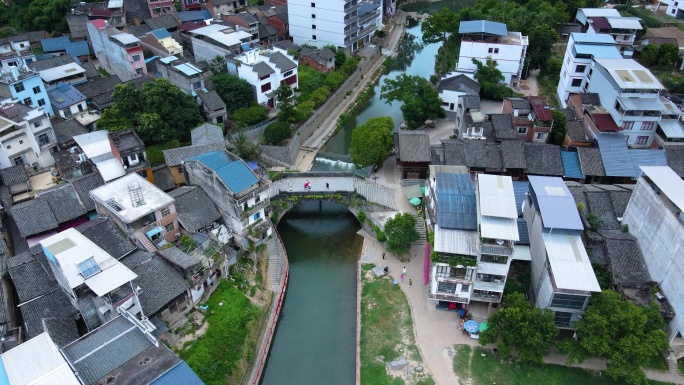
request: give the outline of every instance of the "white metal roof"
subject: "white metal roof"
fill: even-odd
[[[84,284],[90,287],[100,296],[132,280],[138,277],[137,275],[75,229],[70,228],[39,242],[49,259],[54,256],[68,284],[72,289]],[[86,279],[78,268],[78,264],[84,262],[92,257],[99,267],[100,271]],[[108,287],[112,288],[108,291],[101,291]]]
[[[100,161],[94,161],[98,171],[105,182],[108,182],[123,176],[127,173],[126,172],[119,160],[112,155],[110,158]]]
[[[514,251],[512,257],[513,260],[516,260],[531,261],[531,256],[530,247],[525,245],[514,245]]]
[[[192,76],[203,73],[202,72],[202,70],[195,66],[191,64],[187,63],[185,63],[175,66],[180,72],[187,76]]]
[[[480,174],[478,177],[478,188],[480,211],[481,215],[486,216],[508,218],[518,218],[515,200],[515,196],[511,176]]]
[[[604,59],[598,58],[594,61],[605,69],[621,89],[637,89],[660,90],[665,88],[650,71],[639,63],[632,59]]]
[[[78,144],[87,156],[91,158],[108,153],[112,150],[108,135],[108,131],[104,130],[100,130],[84,134],[73,136],[74,141]]]
[[[123,177],[90,191],[90,195],[100,202],[106,202],[113,201],[122,211],[117,211],[111,207],[111,212],[118,216],[127,223],[131,223],[144,216],[169,205],[174,202],[173,198],[145,179],[136,174],[129,174]],[[129,187],[132,189],[140,188],[140,192],[143,197],[143,202],[136,202],[137,206],[134,206],[132,197],[129,191]]]
[[[82,67],[75,63],[70,63],[58,67],[50,68],[40,71],[40,76],[46,83],[50,82],[67,77],[87,72]]]
[[[443,229],[436,225],[435,224],[434,243],[436,252],[474,256],[479,255],[479,235],[477,231],[473,231],[450,229]]]
[[[139,39],[133,35],[128,33],[120,33],[113,36],[112,37],[112,38],[117,40],[124,45],[136,43],[140,43]]]
[[[543,234],[544,242],[550,266],[557,289],[598,292],[601,290],[592,267],[580,236],[576,235],[556,234]]]
[[[519,240],[518,228],[517,223],[517,218],[506,218],[487,216],[480,216],[480,233],[483,238],[498,239],[517,241]]]
[[[616,9],[612,8],[581,8],[577,11],[583,13],[587,17],[621,17],[620,13]]]
[[[681,210],[684,210],[684,182],[669,166],[640,166],[641,170],[646,174],[657,187],[663,193]]]
[[[477,273],[497,275],[508,275],[509,269],[508,264],[498,263],[493,263],[479,262],[477,268]]]
[[[634,29],[639,30],[643,29],[639,18],[633,17],[623,17],[606,17],[607,20],[611,27],[611,28],[622,29]]]
[[[633,110],[656,111],[667,111],[666,106],[661,102],[660,98],[637,98],[619,97],[618,99],[623,106],[625,110]]]
[[[123,0],[110,0],[108,3],[108,9],[122,8],[123,6]]]
[[[43,333],[0,355],[0,360],[5,370],[10,384],[35,385],[80,385],[80,383],[59,351],[47,333]]]
[[[659,127],[661,128],[665,135],[669,138],[684,138],[684,129],[678,120],[667,119],[663,119],[658,122]]]
[[[190,32],[193,34],[197,34],[209,37],[214,40],[229,47],[241,44],[243,39],[251,38],[251,34],[244,31],[235,31],[228,33],[224,33],[223,31],[231,28],[224,25],[212,24],[211,25],[193,30]]]

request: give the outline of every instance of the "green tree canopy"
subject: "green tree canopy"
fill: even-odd
[[[575,325],[577,339],[566,344],[569,362],[583,361],[590,357],[599,356],[608,359],[607,372],[614,380],[623,380],[630,384],[637,385],[647,385],[648,381],[641,365],[668,348],[669,344],[657,303],[653,303],[650,307],[640,307],[631,302],[623,300],[619,293],[609,290],[605,290],[591,297],[589,305],[583,317]]]
[[[387,250],[398,255],[403,255],[409,252],[412,243],[419,239],[419,235],[415,228],[416,224],[415,218],[410,213],[397,213],[394,217],[387,220],[384,229],[384,233],[387,238]]]
[[[645,66],[649,67],[655,64],[659,61],[659,49],[657,45],[649,44],[644,47],[639,55],[639,61]]]
[[[555,325],[553,313],[547,309],[541,309],[533,307],[523,294],[518,292],[507,295],[504,299],[504,306],[492,315],[488,321],[488,329],[480,333],[479,344],[484,345],[496,343],[502,358],[506,359],[510,356],[513,348],[521,360],[531,362],[542,362],[559,331]]]
[[[290,138],[292,136],[292,132],[289,124],[285,122],[280,121],[276,121],[268,125],[264,131],[264,140],[267,144],[278,145],[285,140]]]
[[[323,85],[327,87],[332,90],[335,90],[340,87],[343,82],[345,81],[345,76],[340,73],[336,71],[329,73],[326,77],[323,83]]]
[[[459,22],[459,15],[446,7],[444,7],[423,21],[421,25],[422,37],[423,43],[428,44],[447,41],[448,34],[458,32]]]
[[[476,59],[472,59],[473,63],[477,65],[477,71],[474,76],[476,81],[481,85],[480,95],[484,98],[493,99],[502,99],[506,97],[510,97],[515,95],[514,91],[500,83],[506,79],[498,68],[497,69],[498,64],[488,56],[485,64]]]
[[[268,110],[264,107],[253,102],[251,105],[245,108],[240,108],[233,111],[232,118],[237,128],[246,128],[261,122],[268,118]]]
[[[552,25],[544,24],[538,24],[530,28],[529,35],[529,46],[527,50],[528,70],[536,70],[545,66],[550,56],[553,46],[558,40],[558,35]]]
[[[679,59],[679,48],[672,44],[666,43],[659,46],[658,50],[659,58],[659,64],[662,66],[672,66],[672,67],[676,66]]]
[[[391,117],[378,117],[369,119],[367,122],[354,128],[352,132],[352,138],[350,152],[352,162],[359,168],[375,165],[381,165],[387,157],[387,153],[393,146],[392,132],[394,128],[394,123]]]
[[[233,135],[229,135],[230,146],[230,150],[241,158],[245,160],[255,160],[259,157],[260,153],[260,149],[259,145],[250,141],[246,136],[243,131],[239,131],[238,133]]]
[[[236,76],[225,73],[221,73],[212,75],[211,80],[215,90],[227,106],[228,115],[232,113],[235,109],[248,107],[254,100],[254,94],[251,85],[247,81]]]
[[[219,55],[218,55],[212,59],[209,63],[210,68],[213,75],[224,74],[228,73],[227,72],[227,63],[224,57]]]
[[[290,123],[294,123],[296,120],[295,101],[293,97],[294,93],[290,86],[286,84],[281,84],[275,91],[275,97],[277,104],[277,108],[279,109],[278,118],[279,120]]]
[[[567,130],[566,123],[566,116],[562,111],[558,110],[552,110],[553,123],[550,135],[550,144],[561,145],[565,138]]]
[[[404,103],[401,108],[404,119],[409,129],[415,129],[421,126],[427,119],[442,118],[445,114],[441,106],[442,104],[438,91],[432,86],[428,80],[420,76],[401,74],[395,79],[387,78],[381,88],[381,93],[380,97],[388,102],[400,101]]]

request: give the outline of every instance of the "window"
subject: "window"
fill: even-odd
[[[140,56],[141,55],[137,54],[132,56],[132,60],[133,62],[137,62],[140,61]]]
[[[195,90],[201,88],[202,88],[202,83],[203,82],[200,81],[192,83],[192,89]]]
[[[568,70],[564,71],[563,76],[563,78],[567,78],[568,74],[567,71]]]
[[[253,215],[253,220],[255,221],[259,219],[260,219],[260,212],[258,212]]]
[[[488,53],[493,53],[493,48],[489,48],[488,51]]]
[[[21,102],[25,105],[30,106],[32,105],[31,100],[31,98],[26,98]]]
[[[183,167],[181,166],[177,166],[177,172],[180,174],[184,173],[183,172]]]
[[[6,145],[6,149],[11,149],[11,145]]]
[[[33,89],[32,89],[35,95],[36,94],[40,93],[40,91],[41,91],[39,86],[35,86],[37,87],[33,87]]]
[[[580,87],[582,84],[582,79],[573,79],[571,85],[573,87]]]
[[[46,104],[44,100],[45,99],[40,99],[36,102],[38,102],[38,106],[44,106]]]
[[[557,327],[570,327],[570,322],[572,315],[572,313],[566,312],[554,312],[554,322]]]
[[[480,260],[482,262],[491,263],[506,264],[508,258],[505,256],[496,256],[494,255],[482,254]]]
[[[224,118],[223,116],[219,116],[217,117],[216,118],[216,123],[220,124],[224,122]]]
[[[635,142],[636,145],[646,145],[648,142],[649,137],[647,136],[637,136],[637,138]]]
[[[315,19],[316,17],[316,15],[315,14],[311,14],[311,18]]]
[[[148,177],[148,171],[145,169],[137,172],[138,175],[145,179],[149,178]]]
[[[38,141],[40,146],[44,146],[49,144],[51,142],[50,137],[47,133],[43,133],[38,136]]]
[[[101,270],[98,264],[94,259],[94,257],[91,257],[82,262],[77,264],[77,267],[83,278],[87,279],[100,272]]]
[[[13,159],[13,163],[16,165],[23,165],[24,163],[24,161],[22,157],[17,157]],[[8,147],[9,149],[9,146]]]
[[[570,64],[570,56],[568,56],[567,61],[566,59],[567,64]]]
[[[655,127],[656,122],[642,122],[641,130],[653,130]]]
[[[567,294],[554,294],[551,302],[550,307],[556,307],[580,310],[584,308],[585,303],[588,297],[583,296],[579,296]]]
[[[293,74],[293,70],[290,70],[285,72],[281,75],[284,77],[287,77]]]
[[[443,282],[438,282],[437,292],[452,294],[456,293],[456,285],[455,283]]]
[[[316,25],[314,24],[312,24],[311,28],[315,30],[316,29]]]
[[[542,140],[543,136],[543,133],[537,133],[536,136],[536,140]]]
[[[464,283],[461,288],[461,292],[465,293],[469,292],[469,285],[465,285]]]
[[[629,40],[630,37],[628,36],[624,36],[623,39],[625,41]]]
[[[25,88],[23,84],[24,83],[17,83],[13,85],[15,86],[14,87],[16,92],[22,92],[26,89]]]
[[[312,40],[316,40],[317,39],[316,35],[312,35]]]
[[[78,108],[79,112],[83,112],[84,111],[83,104],[79,103],[78,106]]]
[[[623,122],[622,127],[623,130],[632,130],[634,125],[634,124],[633,120],[632,122]]]
[[[577,65],[576,70],[575,72],[578,73],[584,73],[586,69],[586,65]]]
[[[63,112],[65,117],[70,117],[72,114],[70,107],[63,110]]]
[[[498,54],[499,52],[499,48],[494,48],[494,54]]]
[[[173,223],[171,223],[167,225],[166,224],[165,229],[168,233],[169,232],[173,231],[175,228]]]
[[[518,127],[518,133],[521,134],[526,134],[527,130],[527,127]]]
[[[311,5],[312,8],[315,8],[316,6],[314,2],[312,2]]]
[[[162,209],[161,212],[162,217],[166,217],[166,216],[170,215],[171,212],[169,207],[166,207]]]
[[[136,68],[135,71],[136,75],[141,75],[143,72],[142,68]]]
[[[263,93],[268,91],[271,90],[271,82],[264,84],[261,87],[261,92]]]
[[[34,127],[37,128],[42,126],[42,122],[41,120],[37,120],[39,121],[34,122]]]

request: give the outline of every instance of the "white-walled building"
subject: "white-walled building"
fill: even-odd
[[[587,88],[588,92],[598,93],[602,105],[611,115],[624,134],[629,146],[638,146],[649,147],[653,142],[658,124],[664,112],[668,111],[668,107],[662,102],[660,92],[665,88],[650,71],[632,59],[596,59],[592,69],[590,69],[591,79]]]
[[[29,165],[36,169],[40,167],[49,167],[55,164],[52,151],[56,150],[56,138],[48,114],[42,109],[29,107],[9,100],[0,102],[0,160],[0,168],[5,168],[17,165]]]
[[[0,71],[0,98],[5,98],[16,99],[25,105],[44,109],[48,114],[53,115],[52,105],[49,102],[49,98],[39,73],[33,71],[30,67],[26,66],[22,68],[16,67],[3,67]]]
[[[666,11],[666,15],[674,17],[681,20],[681,12],[684,11],[684,2],[680,0],[659,0],[658,5],[659,7],[663,5],[667,7]]]
[[[508,31],[506,24],[484,20],[462,21],[459,27],[459,33],[462,37],[457,66],[457,72],[474,72],[477,68],[472,59],[476,59],[485,64],[488,57],[497,63],[497,67],[504,76],[504,84],[517,87],[521,78],[528,44],[528,37],[523,35],[519,32]]]
[[[592,34],[604,34],[612,37],[620,53],[626,58],[631,58],[634,52],[633,45],[638,31],[643,29],[639,18],[633,17],[623,17],[616,9],[608,8],[582,8],[577,11],[576,20],[583,25],[583,31]]]
[[[36,57],[31,48],[29,40],[26,35],[16,35],[3,38],[0,39],[0,68],[13,67],[20,67],[25,68],[28,64],[36,61]]]
[[[216,56],[227,57],[239,54],[243,51],[243,47],[252,40],[252,36],[249,32],[240,30],[221,24],[211,24],[204,27],[198,28],[190,31],[191,39],[195,61],[204,61],[211,62]]]
[[[368,1],[348,0],[327,0],[323,1],[299,0],[288,0],[287,4],[288,8],[289,33],[294,43],[299,45],[308,44],[321,48],[326,45],[330,45],[343,48],[347,53],[354,52],[370,41],[370,37],[378,28],[382,28],[382,6],[379,0]]]
[[[559,101],[564,108],[567,107],[567,102],[570,93],[580,93],[585,91],[592,74],[593,61],[596,59],[618,59],[622,57],[615,46],[614,40],[608,35],[584,33],[571,33],[568,42],[561,69],[559,82],[557,88],[557,96]]]
[[[442,104],[442,108],[448,111],[458,111],[459,99],[466,95],[479,95],[480,87],[479,83],[470,76],[454,72],[443,76],[437,87]]]
[[[563,180],[558,177],[529,176],[530,183],[528,192],[523,204],[523,216],[527,223],[530,242],[530,250],[532,262],[532,279],[531,299],[536,307],[553,310],[555,325],[561,328],[572,328],[574,323],[584,314],[592,293],[601,291],[581,238],[581,234],[584,228],[573,197]]]
[[[106,20],[92,20],[87,23],[88,39],[92,45],[94,53],[98,60],[101,67],[105,69],[110,75],[117,75],[123,82],[147,75],[147,69],[145,63],[142,46],[139,39],[131,34],[122,32],[114,28],[108,27]]]
[[[669,167],[642,167],[643,174],[639,177],[624,214],[622,222],[629,226],[629,232],[636,237],[652,280],[658,283],[662,292],[668,299],[674,309],[675,317],[667,324],[667,331],[670,344],[678,339],[681,346],[684,329],[684,302],[680,299],[684,298],[684,250],[684,215],[684,181]]]
[[[293,88],[298,88],[298,64],[295,58],[290,56],[282,50],[278,49],[269,50],[257,49],[253,49],[234,57],[235,62],[228,60],[228,71],[249,82],[252,86],[256,95],[257,103],[268,106],[269,108],[276,107],[276,102],[274,92],[281,84],[286,84]]]

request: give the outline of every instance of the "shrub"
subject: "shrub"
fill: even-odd
[[[622,231],[626,233],[630,232],[629,231],[629,227],[628,224],[622,224],[621,227]]]
[[[365,212],[364,211],[360,211],[357,216],[358,219],[361,223],[365,222],[366,216]]]
[[[319,106],[323,104],[328,98],[330,94],[330,90],[326,87],[322,86],[318,88],[311,94],[311,101],[314,102],[315,106]]]
[[[274,145],[278,145],[291,137],[292,133],[290,126],[287,122],[277,121],[272,123],[267,126],[264,132],[264,139],[266,143]]]
[[[339,68],[339,72],[347,77],[352,75],[355,71],[356,70],[359,63],[358,59],[357,59],[353,57],[348,57],[345,61],[343,65]]]
[[[385,235],[377,225],[374,226],[374,230],[377,240],[380,242],[385,242],[387,239]]]
[[[306,121],[311,114],[315,107],[314,101],[307,101],[297,105],[295,108],[295,115],[298,122],[302,122]]]
[[[589,213],[586,217],[586,219],[589,225],[591,231],[597,231],[603,223],[603,219],[597,216],[592,213]]]
[[[327,87],[332,90],[334,90],[340,87],[343,82],[345,81],[345,77],[340,73],[338,72],[332,72],[327,75],[327,76],[323,83],[323,85]]]
[[[241,128],[245,128],[261,122],[268,118],[268,111],[265,107],[256,104],[252,104],[251,106],[244,108],[240,108],[235,110],[232,115],[232,119],[235,123],[237,127]]]

